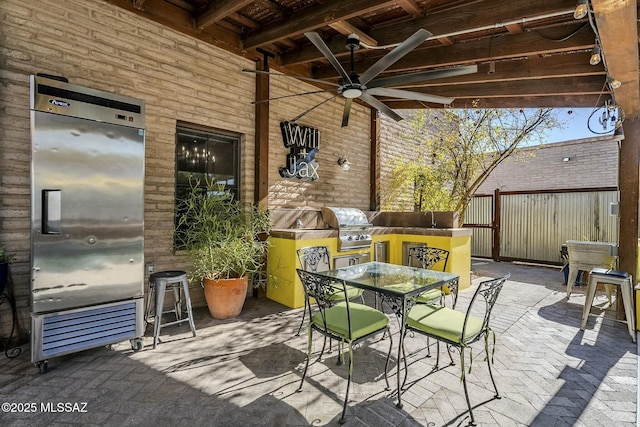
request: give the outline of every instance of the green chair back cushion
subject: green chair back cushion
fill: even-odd
[[[411,309],[406,323],[411,327],[417,329],[435,337],[440,337],[448,341],[462,344],[462,331],[465,317],[465,313],[445,307],[428,304],[417,304]],[[470,338],[476,335],[482,330],[483,322],[480,318],[469,316],[465,333],[466,338]]]
[[[442,292],[440,288],[435,288],[422,293],[418,296],[417,302],[422,303],[427,303],[434,300],[439,299],[443,294],[443,290]]]
[[[361,296],[364,290],[350,286],[345,286],[347,299],[351,299]],[[340,286],[336,286],[336,292],[328,298],[331,301],[343,301],[345,297],[345,293]]]

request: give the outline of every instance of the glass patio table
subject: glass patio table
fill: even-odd
[[[398,407],[402,409],[400,370],[400,361],[404,352],[404,338],[406,327],[405,319],[421,293],[440,286],[449,285],[458,288],[459,275],[420,268],[377,262],[369,262],[316,273],[326,277],[343,280],[350,286],[374,292],[381,300],[389,305],[396,315],[399,321],[400,332],[397,362],[397,379]]]

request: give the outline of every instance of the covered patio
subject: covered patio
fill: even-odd
[[[453,107],[533,108],[538,107],[599,107],[613,99],[624,111],[625,139],[620,142],[620,216],[619,269],[632,273],[637,283],[638,257],[640,90],[638,84],[637,2],[600,0],[589,1],[591,14],[574,18],[575,0],[516,1],[328,0],[303,1],[247,0],[8,0],[1,3],[0,90],[3,94],[0,121],[0,241],[17,257],[11,266],[11,292],[15,299],[23,343],[27,340],[31,300],[31,269],[29,76],[41,73],[67,77],[73,83],[143,100],[147,118],[144,165],[144,251],[138,261],[161,270],[187,269],[187,259],[175,249],[174,232],[180,133],[188,130],[232,137],[237,141],[234,178],[239,196],[271,208],[304,209],[346,204],[363,210],[380,211],[384,177],[394,153],[405,149],[402,141],[384,128],[377,109],[359,99],[352,103],[348,127],[342,127],[345,101],[324,104],[325,94],[291,95],[336,86],[337,71],[303,33],[316,31],[345,68],[350,69],[345,37],[355,32],[367,45],[400,43],[423,27],[434,35],[384,73],[386,78],[413,72],[445,71],[459,66],[478,66],[478,73],[447,77],[408,87],[412,91],[456,98]],[[297,426],[337,424],[346,385],[346,366],[336,366],[336,351],[313,365],[302,392],[296,393],[305,361],[306,337],[294,335],[303,313],[263,297],[248,297],[242,314],[234,320],[214,321],[204,307],[201,286],[191,282],[197,337],[193,337],[186,326],[164,328],[159,347],[151,350],[152,332],[147,328],[144,350],[134,354],[128,342],[51,359],[47,375],[40,375],[31,362],[27,343],[16,358],[0,357],[0,399],[0,425],[134,425]],[[468,376],[479,425],[616,425],[637,425],[638,350],[613,309],[594,309],[584,332],[579,330],[585,291],[579,287],[568,301],[559,270],[474,259],[472,286],[462,292],[457,306],[464,310],[478,281],[512,272],[494,310],[493,327],[497,334],[495,361],[496,382],[504,398],[493,400],[479,342],[474,352],[473,370]],[[425,359],[425,338],[408,337],[409,378],[400,410],[382,378],[386,342],[370,341],[356,350],[355,376],[347,416],[347,426],[464,426],[468,421],[458,365],[431,372],[434,359]],[[299,124],[322,131],[322,147],[317,157],[322,173],[316,182],[287,179],[279,173],[289,154],[280,135],[281,123],[317,105]],[[362,47],[355,58],[355,69],[362,73],[388,52]],[[443,108],[439,105],[380,96],[389,109]],[[0,332],[9,337],[13,315],[7,304],[0,307]],[[596,46],[606,60],[593,65],[588,62]],[[338,165],[346,154],[353,165],[349,176]],[[286,97],[285,102],[259,102],[271,97]],[[258,73],[268,67],[279,76]],[[393,333],[398,336],[398,325],[391,319]]]
[[[204,309],[196,310],[197,338],[192,338],[187,326],[165,328],[157,349],[133,353],[127,343],[96,349],[52,360],[48,374],[41,376],[29,361],[27,345],[17,359],[0,358],[0,401],[12,403],[38,402],[37,412],[0,413],[1,425],[159,425],[282,426],[337,425],[346,381],[346,365],[336,366],[336,351],[313,365],[302,392],[296,393],[305,359],[306,336],[294,337],[301,313],[260,297],[248,299],[240,318],[227,321],[213,320]],[[615,311],[594,309],[584,332],[579,330],[584,292],[579,287],[574,297],[567,301],[561,273],[556,269],[473,259],[474,283],[485,277],[494,277],[510,271],[512,275],[501,293],[494,312],[493,327],[497,335],[494,371],[502,399],[494,399],[482,353],[482,342],[475,344],[473,370],[468,376],[475,417],[481,426],[636,426],[638,350],[630,340],[625,325],[615,320]],[[345,426],[426,426],[465,425],[468,421],[458,366],[441,365],[441,369],[432,373],[433,358],[424,358],[426,339],[418,336],[406,340],[410,365],[403,410],[396,407],[393,392],[385,391],[382,376],[387,342],[369,341],[355,351],[354,382]],[[40,404],[77,403],[84,412],[42,412]],[[458,307],[466,307],[473,290],[462,290]],[[152,332],[146,332],[145,343],[150,345]],[[606,298],[598,297],[595,305],[602,306]]]

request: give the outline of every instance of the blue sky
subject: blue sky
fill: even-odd
[[[576,109],[555,109],[559,120],[565,122],[565,129],[554,129],[548,135],[545,143],[559,142],[577,139],[603,136],[603,134],[593,133],[589,128],[587,124],[596,132],[607,132],[605,134],[613,134],[613,125],[609,124],[606,131],[602,129],[604,128],[599,122],[602,112],[601,108],[592,116],[593,108],[574,108]],[[571,114],[567,113],[570,110]]]

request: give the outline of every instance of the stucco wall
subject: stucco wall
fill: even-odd
[[[0,241],[18,256],[10,269],[22,328],[25,332],[29,326],[30,160],[29,75],[37,72],[66,76],[72,83],[142,99],[146,102],[145,252],[145,261],[155,263],[158,270],[185,268],[184,258],[175,255],[172,248],[176,120],[243,134],[242,153],[241,196],[252,200],[254,185],[254,111],[255,75],[239,71],[254,66],[252,62],[98,0],[2,0],[0,4],[0,106]],[[323,97],[302,97],[272,103],[270,132],[270,205],[293,207],[328,204],[347,205],[368,209],[369,179],[366,170],[369,160],[369,109],[353,105],[349,129],[340,129],[342,108],[332,101],[298,122],[321,129],[321,150],[318,156],[320,180],[311,184],[281,179],[276,168],[284,165],[286,152],[283,145],[279,127],[279,120],[289,120]],[[272,97],[309,90],[310,86],[285,78],[272,78]],[[0,339],[6,337],[11,326],[9,304],[0,305]],[[346,154],[353,165],[347,176],[337,167],[338,154]],[[202,298],[195,289],[194,304],[202,304]]]

